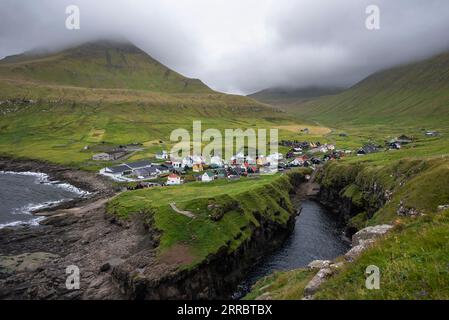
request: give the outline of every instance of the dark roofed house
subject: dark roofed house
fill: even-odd
[[[137,169],[132,172],[138,177],[149,178],[157,177],[159,173],[160,173],[158,169],[154,167],[147,167],[145,168]]]
[[[139,169],[145,168],[147,167],[151,167],[151,162],[147,160],[140,160],[142,161],[138,161],[131,163],[127,163],[126,165],[130,167],[130,168],[134,170]]]
[[[122,165],[121,165],[110,167],[105,168],[104,171],[105,173],[110,174],[117,176],[121,176],[131,174],[132,170],[128,165],[124,164]]]
[[[407,144],[413,142],[413,138],[409,137],[405,135],[402,135],[398,137],[395,140],[395,142],[397,142],[401,144]]]
[[[161,174],[166,174],[170,173],[171,170],[165,165],[154,165],[153,167],[157,169]]]
[[[364,155],[373,153],[378,152],[378,147],[373,144],[367,144],[358,150],[357,154],[360,155]]]
[[[429,137],[435,137],[439,136],[439,132],[435,131],[428,131],[430,130],[426,131],[425,135]]]

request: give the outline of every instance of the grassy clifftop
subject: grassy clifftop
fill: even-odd
[[[190,259],[186,260],[186,266],[198,264],[211,254],[215,254],[221,249],[225,248],[230,253],[253,236],[254,229],[260,226],[260,220],[263,219],[285,227],[293,212],[289,196],[292,187],[292,181],[301,179],[301,173],[297,172],[286,175],[277,175],[243,179],[238,181],[219,180],[212,183],[192,183],[180,186],[128,192],[121,194],[110,202],[107,208],[109,213],[125,220],[131,219],[133,215],[142,213],[152,220],[155,228],[161,232],[161,236],[158,250],[161,255],[180,245],[188,247],[184,251],[189,252]],[[175,201],[177,209],[191,212],[195,217],[194,219],[178,213],[169,205]]]

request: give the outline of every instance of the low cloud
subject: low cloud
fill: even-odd
[[[349,86],[377,70],[423,58],[448,49],[447,32],[449,28],[449,2],[445,0],[325,0],[319,1],[293,0],[159,0],[119,0],[115,1],[97,0],[3,0],[0,16],[0,56],[15,54],[38,47],[44,47],[55,50],[70,45],[101,38],[127,38],[166,65],[190,77],[200,78],[213,88],[222,91],[238,93],[248,93],[269,87],[286,86],[299,87],[315,85],[324,86]],[[65,29],[65,7],[71,4],[78,5],[81,11],[81,30],[71,31]],[[380,30],[371,31],[365,28],[366,7],[373,4],[380,8]]]

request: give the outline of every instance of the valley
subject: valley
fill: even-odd
[[[37,228],[1,229],[0,271],[2,284],[0,298],[41,299],[205,299],[230,298],[251,267],[265,256],[279,248],[294,228],[296,213],[290,198],[308,181],[320,186],[315,199],[325,206],[344,227],[348,238],[368,227],[388,225],[393,227],[386,236],[367,247],[354,260],[339,256],[331,263],[338,266],[312,294],[306,289],[319,270],[307,268],[278,272],[260,279],[248,294],[246,299],[448,299],[447,258],[449,199],[449,109],[449,55],[445,53],[424,61],[379,72],[346,90],[301,92],[307,99],[288,96],[287,103],[267,95],[247,97],[215,92],[199,80],[187,78],[164,66],[133,45],[100,41],[50,54],[29,53],[0,60],[0,154],[4,160],[3,170],[33,170],[68,179],[79,176],[96,182],[92,188],[95,197],[74,208],[58,208],[45,214],[48,218]],[[96,173],[102,168],[143,160],[154,161],[157,154],[172,147],[169,134],[176,128],[190,128],[195,120],[202,120],[203,129],[278,128],[280,141],[289,142],[278,147],[287,169],[272,175],[256,174],[233,180],[229,176],[206,183],[195,181],[194,175],[187,184],[125,191],[130,185],[100,178]],[[82,280],[85,289],[75,293],[65,290],[63,265],[78,263],[87,276]],[[382,268],[385,290],[371,291],[365,288],[365,267],[373,263]],[[128,145],[139,145],[124,159],[93,161],[97,153]],[[411,139],[397,148],[391,148],[391,141],[403,135]],[[296,150],[287,144],[310,143],[294,157],[286,156]],[[18,268],[29,258],[37,263],[25,270]],[[374,146],[375,152],[359,152],[366,145]],[[31,289],[22,288],[23,281],[31,281]],[[300,156],[300,164],[289,166]],[[50,277],[58,279],[53,286],[49,281]],[[60,172],[75,172],[66,177]]]

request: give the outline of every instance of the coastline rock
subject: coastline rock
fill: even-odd
[[[5,275],[9,275],[20,272],[33,272],[37,271],[47,264],[59,258],[59,256],[54,254],[43,252],[36,252],[34,253],[26,253],[14,256],[0,256],[0,277]]]

